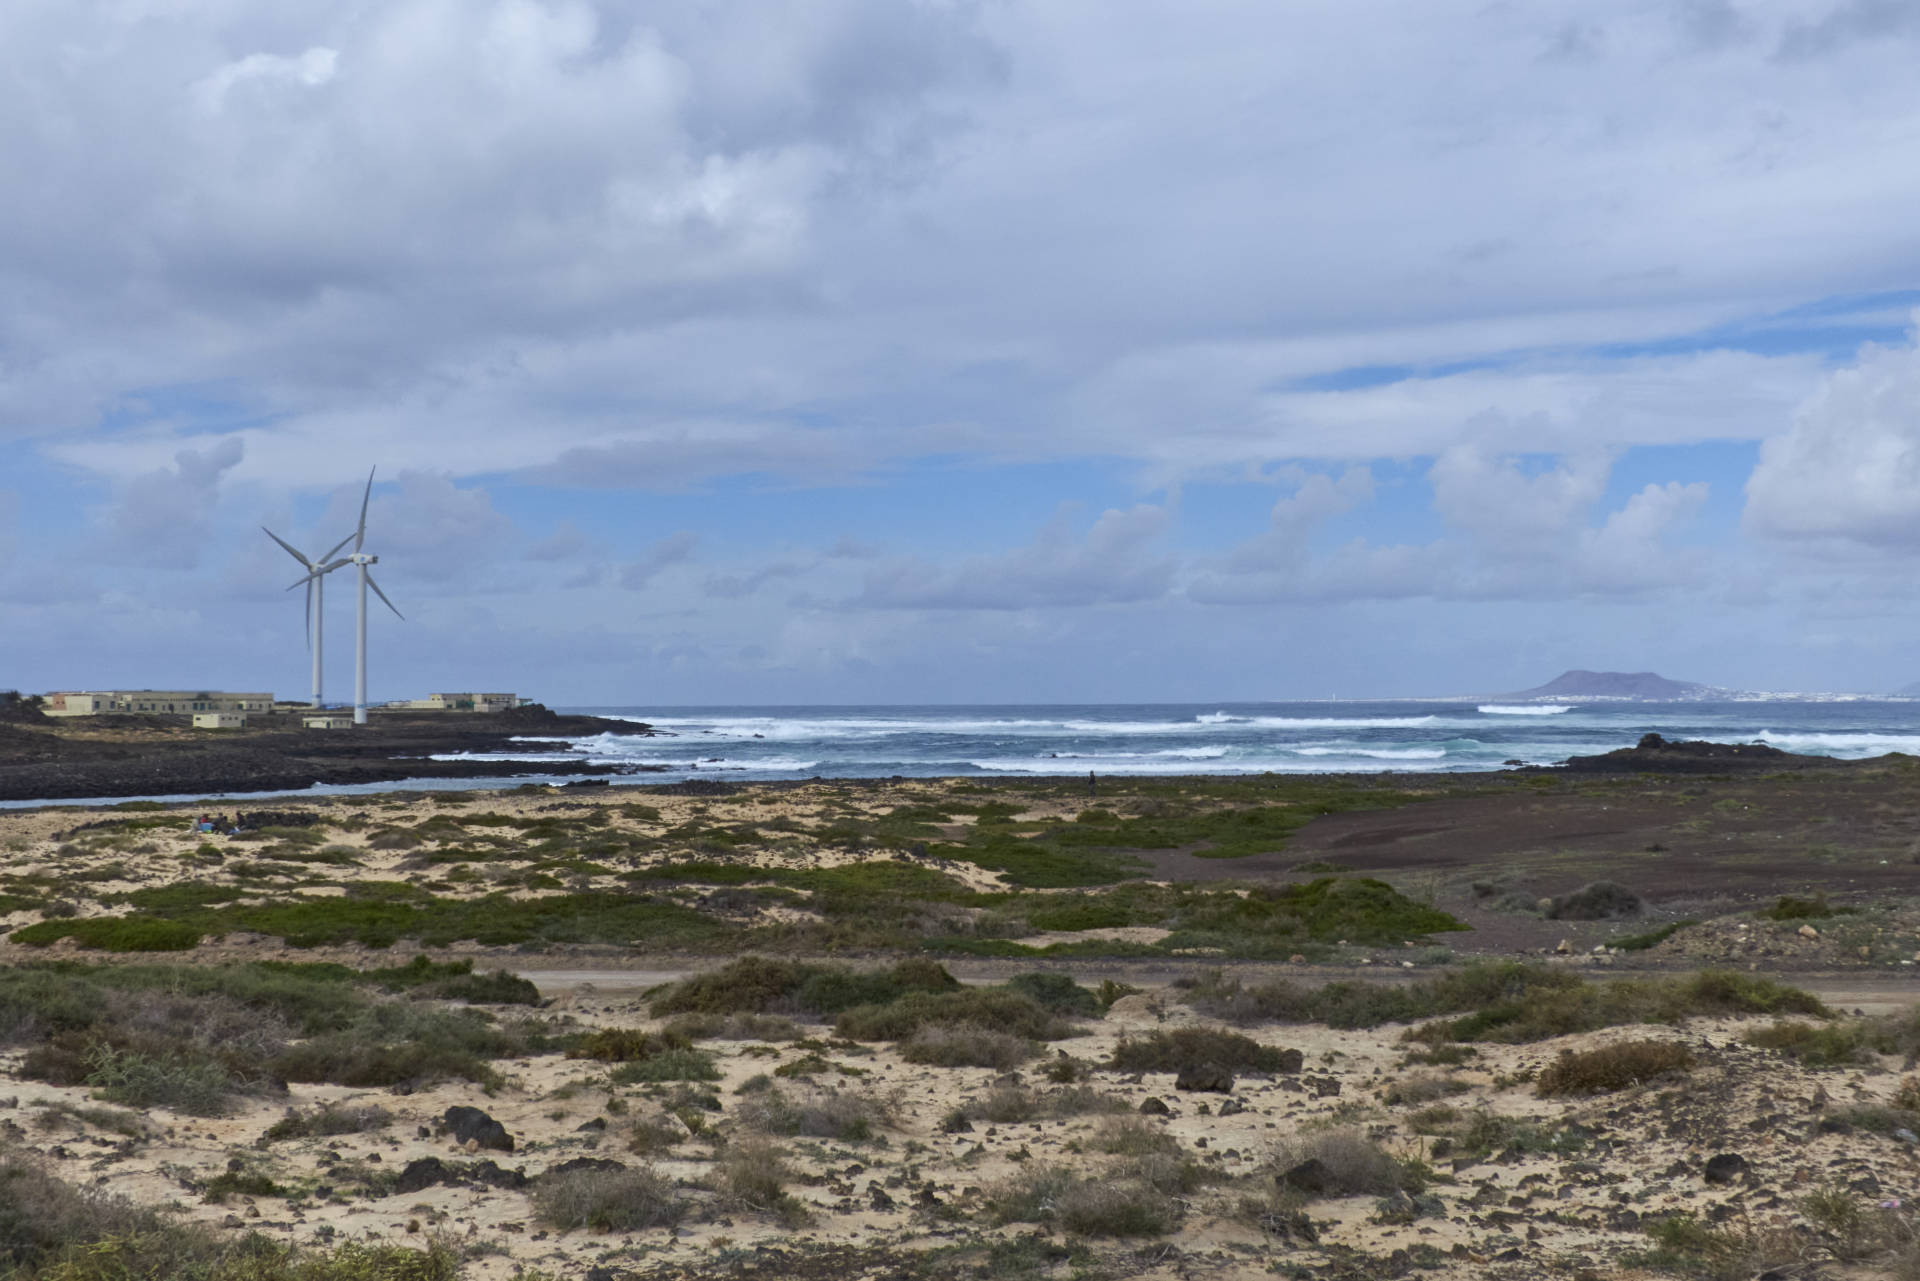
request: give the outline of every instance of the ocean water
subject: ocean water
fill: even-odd
[[[660,736],[525,740],[528,755],[665,768],[634,776],[636,783],[719,776],[739,780],[908,776],[1152,775],[1382,771],[1429,772],[1493,770],[1514,762],[1540,766],[1632,745],[1645,733],[1733,743],[1764,742],[1789,751],[1855,758],[1898,752],[1920,753],[1920,701],[1524,704],[1371,701],[1330,703],[1076,705],[1054,706],[588,707],[566,709],[648,722]]]
[[[715,778],[737,781],[908,776],[1018,777],[1371,772],[1452,772],[1496,770],[1512,762],[1541,766],[1633,745],[1644,733],[1733,743],[1764,742],[1789,751],[1854,759],[1898,752],[1920,755],[1920,700],[1759,700],[1721,703],[1585,703],[1355,702],[1066,705],[1058,706],[577,707],[562,709],[650,723],[658,737],[602,735],[574,739],[528,738],[498,760],[580,761],[650,768],[611,779],[617,785]],[[317,786],[297,792],[193,794],[52,801],[67,806],[129,799],[261,802],[277,796],[497,788],[538,781],[565,782],[571,776],[506,773],[494,777]],[[8,800],[0,809],[50,803]]]

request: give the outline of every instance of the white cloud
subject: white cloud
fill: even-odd
[[[1449,524],[1506,556],[1549,554],[1605,492],[1612,460],[1599,454],[1556,459],[1548,466],[1528,470],[1519,459],[1495,456],[1479,448],[1460,446],[1442,452],[1429,469],[1436,512]]]
[[[1563,599],[1585,596],[1646,595],[1701,581],[1708,561],[1698,548],[1674,547],[1668,537],[1694,516],[1708,498],[1706,484],[1649,484],[1594,524],[1612,467],[1602,455],[1524,460],[1461,448],[1442,454],[1429,469],[1434,511],[1448,527],[1448,534],[1425,543],[1383,544],[1356,537],[1318,558],[1310,553],[1308,539],[1318,523],[1371,497],[1371,488],[1356,482],[1351,471],[1337,482],[1324,475],[1308,477],[1297,494],[1277,506],[1272,526],[1219,561],[1201,565],[1187,593],[1199,603],[1247,605],[1294,600],[1384,600],[1417,598],[1472,601]]]
[[[1304,565],[1308,552],[1307,541],[1315,529],[1328,518],[1367,503],[1373,498],[1373,475],[1366,467],[1349,467],[1337,477],[1323,473],[1308,473],[1296,468],[1289,469],[1283,478],[1293,483],[1293,491],[1277,500],[1269,515],[1269,528],[1262,534],[1237,546],[1229,558],[1229,568],[1236,573],[1278,569],[1296,569]]]
[[[1850,366],[1833,371],[1796,413],[1791,430],[1765,442],[1747,486],[1746,523],[1755,532],[1789,538],[1839,538],[1881,546],[1910,545],[1920,539],[1920,339],[1903,346],[1868,346]]]
[[[227,104],[228,95],[236,85],[259,82],[317,88],[333,79],[338,61],[338,50],[315,46],[294,57],[260,53],[251,54],[224,65],[194,85],[194,93],[202,109],[210,112],[222,110]]]
[[[121,486],[104,518],[104,552],[111,562],[149,568],[194,568],[206,540],[222,477],[241,462],[245,449],[239,438],[227,438],[203,450],[183,449],[176,454],[173,466],[140,474]]]

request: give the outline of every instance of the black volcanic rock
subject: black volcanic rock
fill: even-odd
[[[498,713],[377,712],[366,727],[339,731],[305,731],[296,713],[251,717],[247,729],[210,736],[191,731],[186,717],[82,717],[69,724],[53,717],[44,728],[28,720],[0,723],[0,800],[47,800],[100,797],[297,790],[316,784],[399,783],[415,779],[571,775],[601,776],[650,771],[661,767],[605,765],[587,760],[517,761],[511,755],[526,750],[519,737],[649,736],[655,731],[643,723],[553,712],[538,704]],[[124,739],[102,731],[133,730]]]
[[[1654,732],[1644,735],[1635,747],[1618,749],[1605,755],[1569,757],[1564,766],[1567,771],[1590,773],[1722,773],[1750,770],[1779,770],[1838,766],[1844,764],[1829,757],[1794,754],[1760,743],[1734,744],[1699,741],[1671,741]]]
[[[1546,684],[1503,697],[1522,699],[1566,697],[1631,700],[1675,700],[1698,699],[1710,696],[1716,691],[1712,687],[1697,683],[1671,680],[1652,672],[1631,673],[1591,671],[1577,669],[1567,671]]]

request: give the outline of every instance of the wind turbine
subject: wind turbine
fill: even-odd
[[[370,470],[359,521],[353,541],[353,552],[346,560],[358,567],[358,593],[354,723],[363,726],[367,721],[367,593],[369,586],[399,619],[405,619],[371,577],[368,567],[378,562],[378,557],[362,553],[366,530],[366,517],[375,468]]]
[[[328,563],[352,537],[345,538],[317,559],[310,558],[262,525],[263,531],[308,571],[307,576],[289,588],[307,585],[306,618],[307,640],[312,656],[312,708],[320,709],[323,702],[324,574],[347,562]]]
[[[375,469],[370,469],[357,528],[351,539],[354,551],[346,557],[330,559],[314,567],[305,581],[316,582],[326,573],[349,564],[358,567],[358,596],[354,724],[367,724],[367,591],[369,586],[395,614],[404,621],[404,617],[371,578],[368,567],[378,562],[378,556],[363,553],[366,530],[366,518]],[[343,540],[329,555],[337,553],[347,540]]]

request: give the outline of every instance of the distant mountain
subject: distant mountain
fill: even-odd
[[[1710,697],[1720,692],[1709,686],[1693,682],[1674,681],[1650,672],[1630,673],[1569,670],[1546,684],[1507,696],[1516,699],[1574,698],[1636,700],[1686,700]]]

